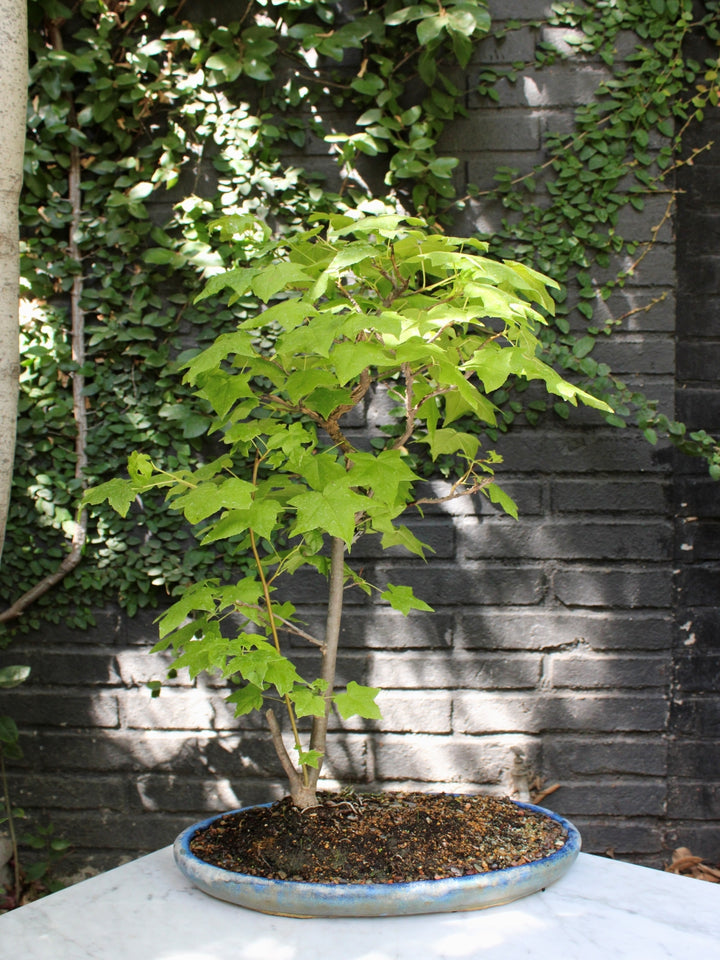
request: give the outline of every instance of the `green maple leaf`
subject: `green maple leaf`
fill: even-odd
[[[279,503],[270,499],[260,499],[256,498],[249,509],[228,511],[217,521],[207,528],[201,544],[205,545],[223,539],[228,539],[235,536],[245,534],[250,528],[258,535],[266,539],[270,539],[275,528],[278,514],[283,510]]]
[[[297,747],[298,755],[298,761],[301,766],[308,766],[316,768],[323,756],[322,751],[312,750],[304,751]]]
[[[483,492],[489,497],[490,501],[499,505],[508,514],[518,520],[518,510],[517,506],[511,497],[504,491],[494,483],[483,488]]]
[[[406,498],[400,494],[409,489],[411,484],[419,478],[404,459],[399,450],[386,450],[376,454],[359,451],[354,452],[352,458],[352,467],[348,474],[354,486],[372,488],[374,501],[381,501],[390,506],[400,506],[405,504]]]
[[[333,349],[331,356],[339,382],[343,386],[355,378],[365,369],[372,366],[382,367],[395,366],[397,362],[394,357],[389,357],[385,349],[373,341],[359,342],[349,342],[345,341],[337,344]]]
[[[300,399],[308,396],[319,387],[335,387],[337,382],[335,376],[328,370],[311,368],[307,370],[297,370],[290,375],[285,385],[285,392],[292,403],[298,403]]]
[[[353,716],[359,716],[369,719],[381,719],[382,715],[379,708],[375,702],[375,698],[381,689],[359,685],[354,681],[350,681],[344,693],[337,694],[332,698],[343,719],[348,719]]]
[[[230,355],[239,355],[245,357],[254,357],[256,352],[254,347],[252,335],[244,331],[233,331],[235,332],[220,335],[211,346],[207,348],[186,363],[184,367],[187,371],[184,379],[193,384],[199,375],[208,371],[213,372],[221,367],[222,362]]]
[[[292,469],[315,491],[321,491],[336,481],[341,488],[349,485],[345,482],[346,472],[343,466],[334,455],[326,452],[321,452],[313,455],[303,448],[295,458],[287,458]]]
[[[289,365],[293,364],[297,357],[307,355],[327,358],[337,335],[338,320],[334,313],[311,316],[309,322],[281,334],[276,343],[276,348],[278,356]]]
[[[471,459],[475,459],[480,443],[479,439],[474,435],[451,428],[430,429],[429,425],[428,438],[420,438],[420,442],[428,443],[430,448],[430,454],[433,460],[437,460],[442,454],[452,454],[461,452]]]
[[[232,304],[249,290],[252,281],[258,271],[258,267],[246,268],[236,267],[216,276],[210,278],[201,292],[195,299],[196,303],[208,297],[216,295],[228,288],[233,292],[228,302]]]
[[[229,478],[218,484],[208,482],[202,483],[182,494],[173,498],[172,504],[175,509],[181,510],[190,523],[197,523],[223,508],[231,508],[244,509],[250,507],[254,490],[253,484],[238,478]]]
[[[209,619],[206,615],[205,617],[197,617],[167,634],[150,649],[152,653],[160,652],[166,650],[172,646],[176,650],[182,649],[187,642],[202,634],[210,623]]]
[[[249,516],[249,525],[256,534],[267,539],[270,539],[275,528],[278,515],[282,509],[281,505],[276,501],[268,499],[260,500],[256,498],[248,512]]]
[[[225,677],[238,673],[248,682],[263,690],[271,683],[281,696],[289,693],[300,678],[293,664],[275,650],[274,646],[253,636],[252,641],[256,649],[245,649],[241,654],[228,661],[224,670]]]
[[[232,375],[225,373],[221,368],[213,371],[212,375],[203,377],[202,388],[198,391],[198,395],[209,400],[218,416],[225,417],[236,402],[241,399],[253,399],[253,403],[245,405],[245,409],[249,411],[255,406],[254,394],[250,385],[250,374],[245,375],[238,372]]]
[[[249,527],[249,510],[233,510],[226,513],[216,522],[211,525],[206,531],[201,543],[202,546],[223,539],[229,539],[235,536],[246,533]]]
[[[426,603],[415,596],[410,586],[396,586],[388,583],[386,590],[381,594],[381,598],[388,601],[392,607],[407,616],[412,609],[432,612],[433,608]]]
[[[235,716],[240,717],[253,711],[261,709],[263,705],[263,694],[260,688],[252,684],[248,683],[243,687],[234,692],[226,698],[226,702],[233,704],[235,707]]]
[[[306,716],[324,716],[325,712],[326,703],[324,698],[306,687],[299,687],[290,693],[290,698],[295,706],[296,717],[300,718]]]
[[[109,505],[122,517],[126,517],[130,506],[137,496],[137,490],[132,481],[116,478],[86,491],[82,499],[82,505],[96,505],[108,501]]]
[[[323,417],[329,417],[332,412],[340,405],[348,403],[352,403],[352,391],[347,388],[343,388],[331,389],[323,387],[318,387],[308,398],[305,405],[318,413]]]
[[[322,492],[310,491],[293,498],[290,502],[297,510],[297,516],[293,531],[294,535],[316,530],[326,531],[330,536],[341,538],[350,548],[356,531],[355,515],[367,507],[367,498],[359,495],[348,489],[345,481],[332,483]]]
[[[216,621],[210,621],[206,625],[201,639],[192,639],[185,642],[182,654],[173,661],[172,668],[176,670],[187,667],[190,678],[194,679],[202,672],[212,673],[223,669],[228,655],[228,640],[220,635],[219,627]]]
[[[181,598],[173,604],[159,620],[159,634],[161,638],[181,626],[190,613],[194,611],[215,612],[215,595],[217,591],[217,583],[212,581],[202,581],[186,588]]]
[[[319,277],[311,291],[312,298],[316,300],[325,295],[331,282],[339,276],[346,268],[369,258],[376,256],[378,252],[377,247],[364,241],[354,241],[338,251],[329,265]]]
[[[289,285],[304,281],[309,282],[312,278],[300,265],[283,261],[270,265],[255,277],[252,282],[252,290],[265,304],[274,295],[284,289]]]
[[[425,551],[432,548],[422,542],[404,525],[394,526],[391,523],[381,526],[374,522],[374,527],[383,530],[381,545],[385,549],[394,546],[402,546],[410,552],[423,558],[425,557]]]
[[[290,693],[300,678],[293,663],[285,657],[275,652],[275,656],[271,657],[268,662],[265,678],[266,682],[272,684],[281,696]]]
[[[128,458],[128,471],[132,480],[138,483],[142,483],[151,480],[154,470],[152,461],[148,455],[135,451]]]

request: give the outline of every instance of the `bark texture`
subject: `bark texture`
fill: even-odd
[[[0,153],[0,558],[2,551],[11,487],[16,429],[19,365],[19,333],[18,310],[19,270],[18,206],[23,173],[23,158],[25,134],[27,90],[27,16],[25,0],[0,0],[0,129],[2,133],[2,149]]]

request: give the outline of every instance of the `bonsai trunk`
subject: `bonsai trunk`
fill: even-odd
[[[331,543],[331,559],[327,616],[324,642],[322,650],[321,678],[328,684],[323,694],[325,701],[324,715],[314,717],[310,741],[310,749],[321,754],[316,766],[302,765],[300,771],[296,768],[284,746],[279,725],[272,710],[268,710],[266,715],[276,751],[289,781],[290,795],[295,805],[302,810],[317,805],[317,785],[326,749],[328,723],[332,704],[341,623],[344,581],[344,555],[345,545],[342,539],[333,536]]]

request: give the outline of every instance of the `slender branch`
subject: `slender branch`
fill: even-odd
[[[257,547],[254,531],[250,527],[249,532],[252,552],[262,587],[268,621],[274,644],[278,654],[282,655],[269,588]],[[301,751],[301,743],[293,706],[288,694],[284,694],[284,702],[291,725],[296,746],[300,754]],[[258,469],[262,458],[258,452],[255,459],[252,478],[253,484],[257,484]],[[307,769],[303,764],[302,768],[304,784],[307,784]],[[283,758],[280,755],[281,763]]]
[[[368,367],[361,372],[359,382],[351,394],[352,407],[356,406],[364,397],[373,382],[368,369]]]
[[[46,593],[76,567],[80,561],[82,553],[82,543],[77,542],[54,572],[46,576],[16,600],[10,606],[0,613],[0,623],[7,622],[21,615],[33,602]]]
[[[471,487],[462,490],[458,492],[458,488],[462,483],[464,478],[458,481],[452,486],[450,494],[444,497],[434,498],[420,498],[408,504],[408,506],[418,506],[422,504],[437,504],[446,502],[475,494],[494,482],[494,477],[488,477],[481,480],[476,480]]]
[[[402,370],[406,385],[405,403],[406,417],[406,423],[404,431],[396,440],[393,445],[394,449],[402,448],[413,433],[415,426],[415,417],[416,409],[413,405],[412,401],[413,381],[413,373],[411,365],[407,362],[402,364]]]
[[[85,473],[88,465],[87,450],[87,441],[88,429],[85,390],[84,366],[85,362],[85,315],[81,305],[83,290],[83,275],[79,271],[74,277],[70,295],[71,305],[71,349],[74,368],[72,375],[73,411],[76,427],[75,460],[75,476],[80,482],[82,490],[86,487]],[[69,177],[69,196],[72,212],[68,251],[69,255],[76,263],[81,264],[81,256],[76,237],[82,214],[82,204],[80,174],[81,169],[80,154],[77,147],[72,147]],[[87,529],[87,512],[82,511],[73,536],[73,549],[78,545],[81,550],[85,541]]]
[[[643,244],[643,251],[633,262],[629,267],[624,270],[615,278],[606,285],[606,289],[611,289],[620,284],[629,277],[632,276],[637,268],[653,249],[657,241],[658,234],[666,222],[671,218],[674,205],[675,205],[675,195],[673,193],[668,200],[665,210],[661,219],[651,230],[651,238]]]
[[[413,408],[413,414],[416,414],[422,405],[425,402],[436,397],[446,395],[457,390],[456,386],[449,386],[447,387],[440,387],[423,396],[422,401]]]
[[[304,631],[292,622],[275,614],[276,618],[283,626],[285,632],[298,636],[312,644],[319,647],[324,647],[324,642]]]
[[[239,21],[240,26],[247,18],[254,4],[254,0],[249,0],[243,13]],[[177,14],[174,15],[177,16]]]
[[[614,323],[619,324],[630,317],[639,313],[648,312],[659,303],[668,298],[668,291],[664,291],[662,294],[654,298],[645,305],[636,307],[615,318],[614,319]]]
[[[406,292],[410,284],[411,277],[406,278],[398,285],[397,280],[399,276],[396,271],[395,278],[387,271],[379,265],[376,265],[379,273],[391,284],[391,290],[382,302],[384,307],[388,307]]]
[[[364,397],[373,382],[368,367],[360,373],[360,378],[358,384],[351,393],[350,403],[342,404],[335,408],[330,415],[327,420],[319,419],[318,423],[322,427],[332,436],[329,424],[334,423],[339,431],[339,426],[338,421],[343,415],[356,407]],[[349,452],[352,448],[347,440],[341,432],[338,433],[345,443],[342,448],[345,452]]]
[[[265,714],[275,750],[290,784],[291,792],[298,788],[305,786],[299,773],[295,767],[288,753],[283,740],[279,724],[272,709],[268,709]]]
[[[356,300],[347,288],[343,284],[341,279],[336,279],[336,287],[339,293],[349,301],[354,308],[356,312],[362,316],[363,312]]]

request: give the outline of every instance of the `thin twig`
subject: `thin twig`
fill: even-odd
[[[413,405],[412,401],[413,379],[413,373],[411,365],[405,361],[401,366],[406,385],[405,406],[406,415],[405,420],[405,428],[402,433],[393,444],[393,449],[399,449],[403,447],[412,434],[415,428],[415,415],[416,409]]]
[[[277,612],[275,615],[277,621],[283,625],[283,631],[298,636],[312,644],[321,648],[324,647],[324,642],[304,631],[295,624],[288,620],[277,615]]]
[[[249,533],[252,551],[262,588],[268,622],[275,647],[278,654],[282,655],[269,588],[257,547],[254,530],[249,527]],[[286,709],[291,725],[296,746],[300,754],[301,744],[292,702],[286,693],[284,699]],[[253,485],[257,485],[258,470],[262,458],[258,452],[255,459],[252,479]],[[307,785],[307,767],[302,766],[303,782]]]
[[[418,506],[422,504],[439,504],[463,497],[472,495],[480,491],[494,482],[495,477],[488,477],[481,480],[475,481],[472,486],[459,492],[457,488],[462,482],[462,480],[456,482],[447,496],[438,498],[421,498],[408,504],[408,506]]]

